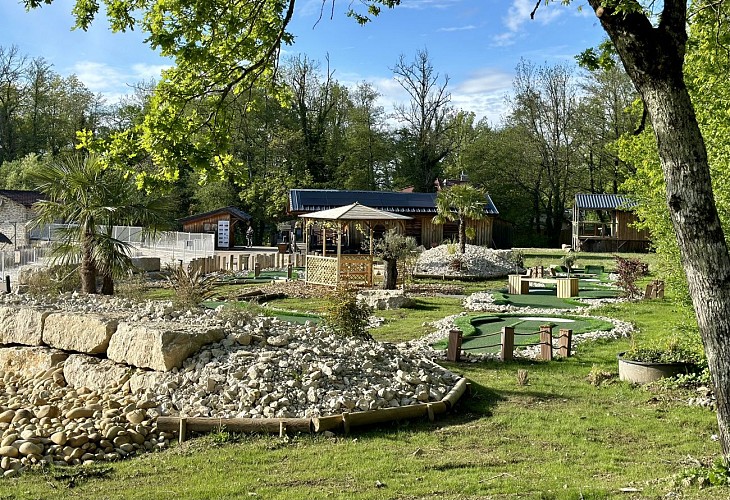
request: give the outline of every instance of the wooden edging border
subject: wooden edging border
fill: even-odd
[[[181,443],[186,440],[188,432],[208,432],[221,429],[234,432],[261,433],[278,434],[282,437],[289,432],[321,433],[326,431],[343,430],[345,434],[349,434],[351,428],[354,427],[404,419],[417,418],[428,415],[430,421],[434,421],[436,415],[449,411],[466,391],[468,383],[466,378],[462,377],[441,401],[400,407],[386,408],[356,412],[345,412],[335,415],[313,418],[226,418],[204,417],[168,417],[162,416],[157,418],[157,430],[168,432],[177,432]]]

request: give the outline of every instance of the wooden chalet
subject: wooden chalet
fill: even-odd
[[[573,209],[572,232],[572,249],[593,252],[643,252],[648,251],[650,243],[649,231],[645,230],[639,230],[633,225],[637,220],[637,216],[632,210],[637,204],[631,198],[621,194],[576,194]]]
[[[228,206],[211,211],[182,218],[178,220],[182,225],[183,232],[216,234],[215,249],[229,249],[235,247],[235,239],[236,229],[239,229],[239,233],[243,235],[249,222],[252,218],[250,215],[236,207]]]
[[[404,221],[404,234],[415,238],[417,243],[426,247],[437,246],[448,240],[458,240],[458,222],[448,222],[442,225],[433,224],[432,219],[437,214],[436,205],[436,193],[393,192],[387,191],[361,191],[302,189],[292,189],[289,193],[289,214],[298,216],[324,210],[328,210],[356,203],[380,210],[412,218]],[[494,246],[493,239],[494,222],[499,213],[490,197],[486,195],[484,210],[487,216],[483,220],[469,222],[476,232],[476,237],[468,243],[485,246]],[[348,236],[346,252],[357,253],[362,246],[364,236],[361,231],[357,231],[356,223],[352,221],[346,231]],[[317,228],[313,227],[307,238],[313,249],[322,246]],[[377,224],[374,229],[374,238],[382,237],[386,229],[385,224]]]

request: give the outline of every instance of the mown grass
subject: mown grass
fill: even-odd
[[[730,498],[729,488],[683,485],[681,479],[692,474],[697,463],[708,464],[721,453],[720,444],[711,437],[718,432],[714,412],[685,404],[691,393],[671,387],[638,388],[617,380],[616,354],[628,348],[633,339],[581,343],[574,357],[549,363],[533,362],[446,364],[448,368],[469,378],[472,388],[451,412],[438,416],[434,424],[424,420],[386,424],[333,437],[299,435],[288,438],[230,435],[224,432],[194,439],[164,452],[144,456],[81,473],[70,479],[52,471],[26,474],[17,479],[0,480],[0,498],[109,499],[228,499],[251,498],[282,499],[476,499],[480,498],[559,499],[711,499]],[[637,327],[636,342],[663,342],[667,335],[695,335],[691,312],[664,299],[603,306],[596,314],[632,321]],[[377,339],[394,341],[421,336],[423,323],[461,311],[460,299],[449,297],[419,298],[414,309],[381,312],[388,322],[374,332]],[[316,311],[321,301],[294,300],[297,310]],[[527,371],[527,385],[519,385],[517,372]],[[294,308],[293,302],[275,301],[276,305]],[[589,381],[604,379],[598,386]]]
[[[623,494],[622,498],[669,498],[671,493],[685,499],[728,498],[730,489],[680,486],[681,474],[697,460],[706,463],[721,452],[719,444],[710,438],[716,431],[715,415],[709,410],[685,406],[683,392],[659,392],[630,386],[613,378],[596,387],[587,381],[591,370],[616,371],[615,354],[621,343],[605,342],[584,345],[575,357],[555,362],[448,364],[449,368],[472,380],[471,394],[463,398],[454,410],[435,421],[400,422],[357,430],[350,436],[326,437],[302,435],[286,440],[273,437],[232,436],[229,444],[219,437],[200,437],[168,451],[110,465],[112,470],[102,477],[78,478],[73,488],[49,474],[30,474],[0,483],[0,494],[7,498],[127,498],[144,499],[255,498],[280,499],[338,498],[368,499],[583,498],[617,498],[621,488],[634,488],[638,492]],[[527,370],[529,381],[524,387],[517,383],[517,370]]]

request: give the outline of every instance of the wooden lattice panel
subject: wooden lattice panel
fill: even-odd
[[[351,283],[359,283],[368,285],[372,283],[372,265],[369,256],[353,256],[347,255],[345,256],[341,256],[340,271],[341,280]]]
[[[337,259],[331,257],[311,256],[307,256],[306,271],[306,282],[315,284],[319,284],[331,286],[337,286]]]

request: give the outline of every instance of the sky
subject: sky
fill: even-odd
[[[332,11],[332,0],[312,0],[298,0],[289,31],[295,35],[295,45],[284,47],[282,58],[303,54],[320,63],[321,70],[326,72],[327,60],[337,82],[351,87],[366,80],[381,93],[380,102],[387,112],[394,104],[407,101],[407,95],[394,79],[392,69],[403,55],[406,62],[412,62],[418,50],[426,50],[441,83],[448,76],[448,88],[455,108],[471,111],[497,125],[508,109],[506,99],[511,90],[516,67],[522,58],[538,65],[574,64],[574,56],[589,47],[597,46],[605,36],[595,16],[584,0],[578,0],[566,7],[555,1],[540,6],[533,21],[529,18],[536,0],[403,0],[399,7],[384,10],[374,21],[363,27],[343,14],[349,5],[358,6],[358,0],[336,0]],[[154,52],[144,42],[144,32],[111,33],[103,18],[97,20],[89,31],[73,30],[72,0],[54,0],[53,4],[27,13],[19,0],[1,0],[0,5],[0,46],[7,49],[15,44],[21,53],[31,58],[42,57],[62,76],[74,74],[93,92],[103,94],[110,103],[131,92],[131,86],[141,81],[159,77],[160,71],[171,63]]]

